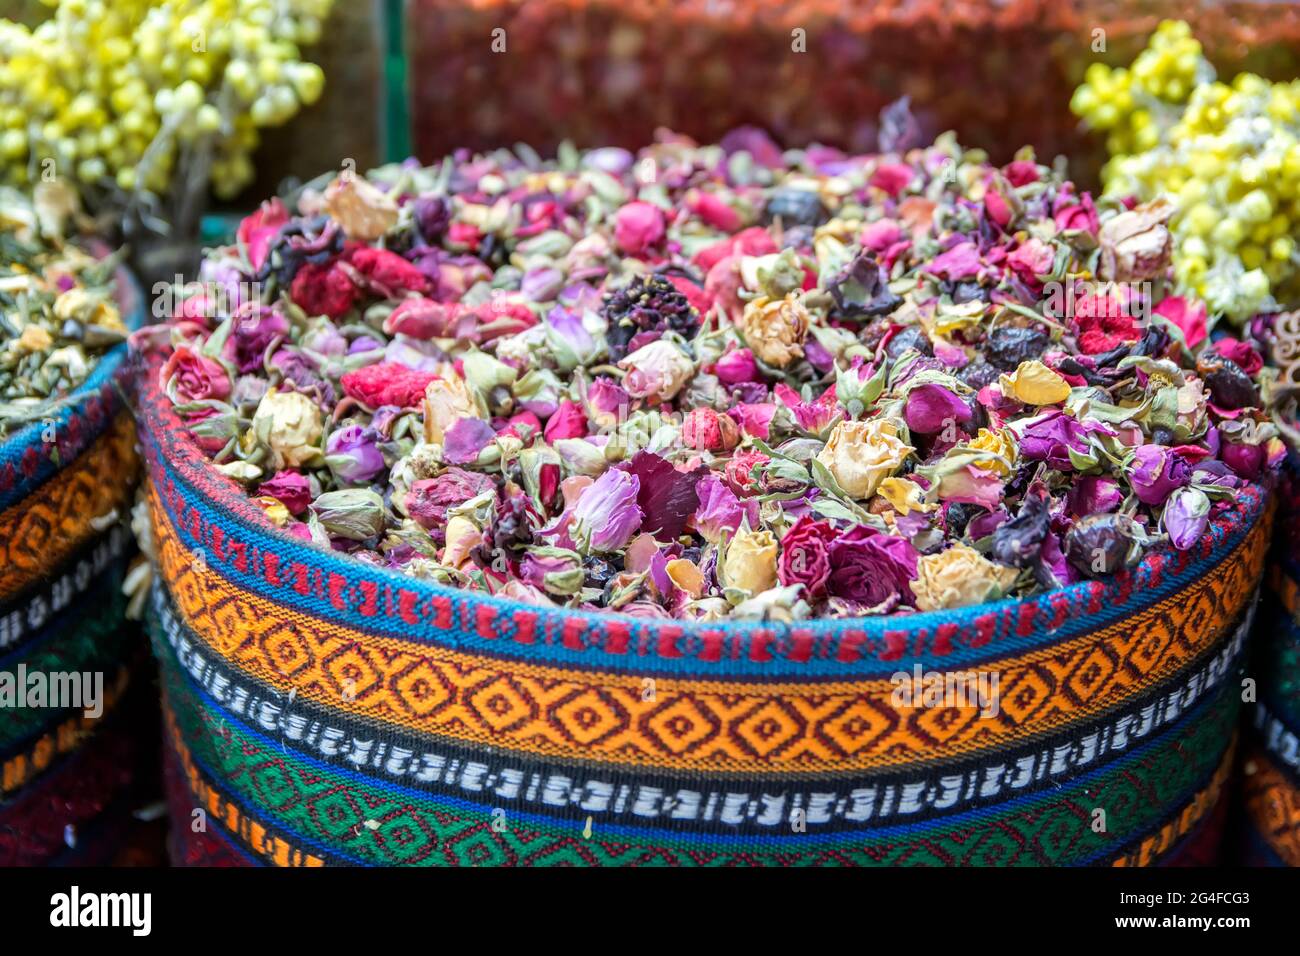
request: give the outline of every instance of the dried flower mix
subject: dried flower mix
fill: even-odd
[[[113,278],[116,259],[97,257],[63,236],[77,208],[75,192],[56,182],[40,184],[31,195],[0,187],[0,440],[21,426],[48,415],[88,377],[98,356],[126,339],[127,331],[116,303]],[[229,374],[218,366],[212,378],[229,387]]]
[[[784,152],[754,130],[726,145],[704,146],[670,133],[637,154],[609,147],[543,161],[531,152],[459,153],[429,169],[406,163],[299,196],[296,213],[273,200],[243,223],[238,244],[211,251],[202,274],[226,293],[199,292],[183,300],[169,326],[161,384],[202,449],[282,526],[303,539],[426,579],[529,602],[680,619],[840,616],[948,609],[1116,573],[1154,547],[1191,548],[1242,482],[1257,480],[1283,456],[1277,430],[1260,408],[1269,378],[1254,339],[1190,334],[1205,304],[1172,294],[1167,206],[1094,200],[1026,152],[1001,169],[946,136],[927,148],[855,156],[820,146]]]

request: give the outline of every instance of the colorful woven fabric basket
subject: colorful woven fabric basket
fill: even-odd
[[[1084,584],[1031,599],[900,618],[701,626],[540,609],[443,588],[309,546],[275,529],[239,488],[210,468],[157,388],[157,364],[143,371],[139,409],[157,562],[150,634],[161,665],[176,858],[187,863],[462,865],[1154,864],[1214,859],[1240,707],[1240,660],[1263,564],[1269,522],[1263,491],[1247,489],[1190,553],[1156,553],[1110,584]],[[895,696],[899,675],[969,672],[998,680],[996,715],[976,705],[907,706]]]
[[[122,397],[128,353],[125,343],[102,358],[80,388],[45,419],[32,422],[0,444],[0,865],[34,865],[60,861],[97,862],[110,856],[117,829],[107,823],[124,810],[141,736],[121,708],[135,665],[142,663],[137,629],[125,624],[122,583],[134,546],[128,520],[139,470],[133,423]],[[139,288],[124,270],[118,273],[118,298],[125,321],[134,329],[143,321],[143,300]],[[88,697],[101,688],[103,713],[92,716],[72,698],[73,677]]]
[[[1263,588],[1250,671],[1257,682],[1257,700],[1243,708],[1244,742],[1242,768],[1242,803],[1245,813],[1244,861],[1255,865],[1300,866],[1300,461],[1293,455],[1283,476],[1278,495],[1278,526]]]

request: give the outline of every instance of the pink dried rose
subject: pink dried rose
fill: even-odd
[[[1117,281],[1137,281],[1153,279],[1163,275],[1170,265],[1172,253],[1172,239],[1166,224],[1176,211],[1172,201],[1165,197],[1160,197],[1109,219],[1100,229],[1099,238],[1101,249],[1099,274],[1103,279]]]
[[[231,382],[229,374],[219,362],[200,354],[185,346],[177,346],[160,371],[160,384],[164,391],[173,396],[176,402],[185,403],[208,400],[225,400],[231,395]]]
[[[553,443],[558,439],[585,437],[588,433],[586,412],[579,403],[566,399],[561,402],[556,412],[548,418],[545,428],[544,435],[546,443]]]
[[[1146,444],[1137,448],[1130,474],[1131,484],[1136,497],[1146,505],[1162,505],[1173,490],[1187,484],[1191,478],[1191,468],[1182,457],[1168,448],[1153,444]]]
[[[327,263],[307,263],[298,270],[291,284],[290,299],[310,316],[324,315],[336,320],[341,318],[351,310],[361,294],[339,261]]]
[[[783,383],[779,383],[773,388],[777,397],[791,413],[801,428],[811,433],[820,433],[834,422],[843,417],[843,411],[836,399],[834,384],[812,401],[804,401],[798,392]]]
[[[412,483],[405,497],[404,504],[405,512],[422,527],[429,531],[440,533],[445,526],[449,510],[483,493],[494,489],[494,483],[488,475],[452,466],[435,478],[417,480]],[[435,534],[435,542],[442,544],[440,534]]]
[[[480,454],[496,437],[496,433],[489,423],[476,417],[466,417],[456,420],[443,434],[443,455],[448,462],[458,465],[471,465],[476,462]]]
[[[888,195],[896,197],[907,187],[916,174],[910,165],[903,163],[886,163],[880,165],[874,170],[869,179],[869,185],[884,190]]]
[[[476,333],[480,325],[479,317],[472,311],[457,303],[446,303],[419,297],[403,300],[383,322],[383,331],[390,336],[399,334],[425,341],[436,338],[451,338],[467,341],[477,341]]]
[[[739,230],[742,224],[739,214],[729,205],[716,195],[698,190],[694,190],[687,194],[686,201],[687,208],[702,221],[715,228],[728,233],[733,233]]]
[[[289,220],[289,213],[279,198],[275,198],[261,204],[258,210],[241,220],[236,232],[237,238],[246,249],[250,265],[254,271],[260,271],[266,260],[272,241],[280,230]]]
[[[926,270],[941,278],[953,281],[958,281],[976,276],[980,271],[981,263],[978,251],[971,241],[961,241],[936,257],[929,264]]]
[[[957,430],[968,423],[972,415],[970,407],[952,390],[936,383],[925,383],[910,389],[904,408],[904,417],[910,430],[919,434],[935,434],[951,429],[954,434],[951,440],[955,440]]]
[[[711,473],[699,482],[696,489],[699,503],[694,515],[694,522],[697,530],[705,540],[716,544],[725,535],[734,535],[751,514],[757,523],[758,505],[756,501],[745,504],[720,480]]]
[[[352,249],[347,255],[348,263],[376,289],[390,296],[395,296],[403,292],[425,293],[428,289],[429,281],[417,267],[400,256],[388,250],[369,247]]]
[[[1182,296],[1168,296],[1153,308],[1155,314],[1163,317],[1172,323],[1182,332],[1185,344],[1192,350],[1207,338],[1207,309],[1204,303],[1190,301]]]
[[[310,482],[306,476],[293,469],[286,469],[276,473],[272,478],[261,483],[258,488],[258,495],[272,497],[281,502],[292,515],[301,515],[306,511],[311,500]]]
[[[573,511],[573,537],[583,551],[605,552],[616,551],[626,546],[641,525],[644,515],[636,503],[641,481],[633,474],[619,469],[610,469],[582,492]]]
[[[737,452],[727,463],[724,469],[724,475],[727,486],[737,495],[743,497],[759,494],[762,490],[759,484],[761,469],[770,462],[769,456],[757,450],[750,449]]]
[[[760,372],[752,351],[747,348],[740,347],[727,352],[715,364],[714,373],[722,383],[732,385],[761,380]]]
[[[1023,283],[1034,289],[1042,288],[1043,280],[1039,277],[1049,275],[1053,270],[1056,254],[1053,247],[1036,238],[1029,238],[1007,257],[1006,264]]]
[[[1053,211],[1055,225],[1062,231],[1071,230],[1084,232],[1096,235],[1100,227],[1098,214],[1090,193],[1084,192],[1078,195],[1077,201],[1073,201],[1073,193],[1063,190],[1058,196]]]
[[[894,602],[912,604],[916,602],[909,583],[917,577],[919,554],[907,540],[860,525],[834,536],[827,546],[830,569],[827,584],[830,594],[864,608],[887,606]]]
[[[728,411],[728,415],[735,420],[745,435],[766,441],[770,436],[770,426],[779,407],[774,403],[749,403],[739,402]]]
[[[663,212],[659,207],[647,202],[635,201],[623,206],[616,215],[614,231],[616,242],[625,253],[635,256],[642,256],[651,251],[663,241],[665,234],[665,220]]]

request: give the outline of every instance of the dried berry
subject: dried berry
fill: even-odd
[[[1207,351],[1198,360],[1197,367],[1211,393],[1213,401],[1218,407],[1229,410],[1259,405],[1259,398],[1254,383],[1235,362]]]
[[[989,335],[985,353],[990,363],[1005,371],[1011,371],[1018,367],[1020,363],[1040,357],[1050,341],[1048,334],[1039,328],[1014,326],[1000,326]]]
[[[809,190],[789,188],[780,188],[773,192],[765,205],[764,216],[765,222],[770,224],[779,218],[784,226],[802,225],[807,226],[817,226],[829,220],[829,213],[818,194]]]
[[[998,368],[982,360],[977,360],[964,367],[958,374],[958,378],[965,384],[976,390],[981,389],[997,381],[1001,373]]]
[[[908,326],[897,333],[886,345],[886,354],[891,358],[897,358],[910,348],[915,350],[923,355],[933,356],[933,347],[925,333],[921,328],[914,326]]]
[[[585,558],[583,563],[585,576],[584,583],[585,587],[604,589],[611,579],[623,571],[623,562],[621,556],[611,553],[599,555],[590,555]]]

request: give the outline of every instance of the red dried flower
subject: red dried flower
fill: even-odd
[[[406,408],[418,406],[422,400],[428,384],[438,377],[435,373],[417,370],[395,363],[381,363],[362,367],[344,374],[340,380],[345,393],[370,408],[388,405]]]
[[[359,247],[348,252],[348,262],[365,278],[389,293],[394,294],[401,291],[426,292],[428,288],[428,278],[414,265],[395,253],[382,249],[370,247]]]
[[[687,415],[682,425],[681,434],[682,439],[687,446],[704,451],[729,451],[735,448],[740,439],[739,429],[734,420],[712,408],[703,407],[691,410]]]
[[[781,553],[778,565],[778,579],[783,586],[803,584],[813,599],[824,597],[830,573],[829,546],[836,537],[836,532],[829,522],[815,519],[805,515],[799,519],[781,539]]]
[[[724,477],[727,485],[737,496],[746,497],[760,492],[758,470],[771,460],[768,456],[756,450],[747,450],[738,453],[729,460],[724,469]]]
[[[295,275],[290,288],[290,299],[311,316],[324,315],[337,320],[351,309],[357,300],[359,293],[352,281],[335,260],[329,263],[309,263],[302,266]]]

